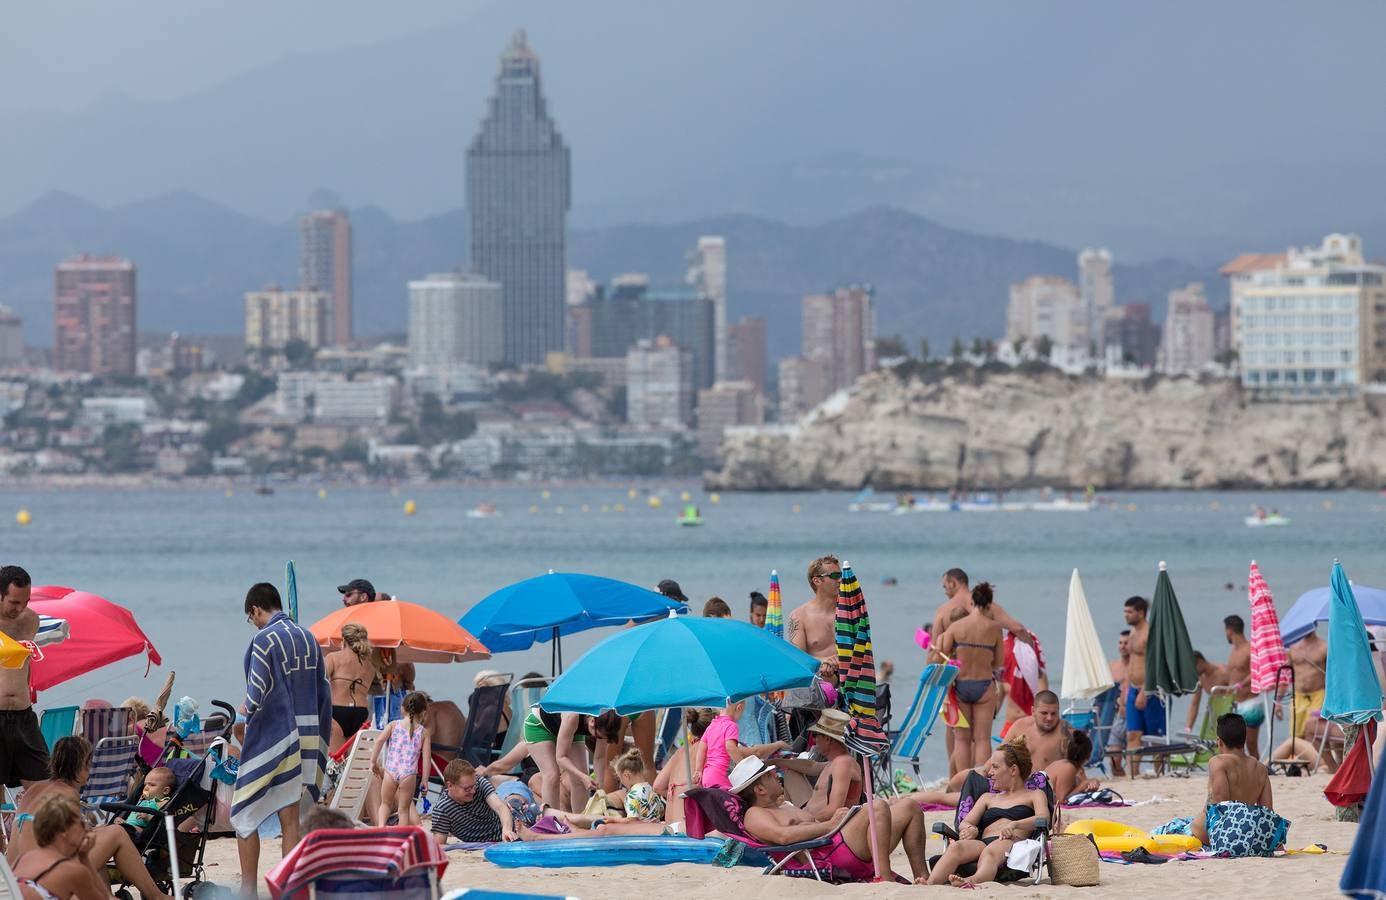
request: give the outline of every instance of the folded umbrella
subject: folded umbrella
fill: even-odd
[[[391,600],[345,606],[308,627],[310,631],[322,646],[334,649],[342,647],[341,630],[346,623],[357,623],[366,628],[370,644],[374,647],[392,651],[397,662],[442,663],[489,659],[490,653],[478,640],[447,616],[421,605],[401,600]]]
[[[868,758],[888,748],[889,742],[879,723],[876,706],[877,697],[874,658],[869,615],[864,595],[849,562],[843,562],[840,580],[835,625],[839,680],[851,719],[846,728],[845,743],[850,749]],[[870,839],[874,857],[876,848],[875,810],[871,780],[872,764],[863,764],[864,784],[870,829]],[[879,878],[882,874],[878,867],[875,874]]]
[[[1282,669],[1289,666],[1288,656],[1281,635],[1281,629],[1271,593],[1254,559],[1250,564],[1248,583],[1248,593],[1251,610],[1251,688],[1254,693],[1261,693],[1276,690]]]
[[[1386,778],[1377,777],[1371,781],[1370,790],[1361,813],[1352,849],[1340,882],[1340,891],[1349,896],[1376,900],[1386,895],[1386,853],[1381,852],[1386,839]]]
[[[1148,693],[1161,692],[1175,697],[1191,693],[1199,686],[1193,655],[1193,650],[1184,619],[1167,572],[1166,562],[1161,561],[1151,607],[1147,648],[1144,690]]]
[[[784,625],[781,590],[779,578],[776,570],[772,570],[770,577],[770,583],[767,601],[767,610],[764,628],[770,633],[777,637],[784,638]]]
[[[1372,658],[1368,635],[1350,583],[1340,564],[1335,560],[1330,582],[1333,598],[1329,621],[1325,695],[1320,714],[1322,719],[1342,725],[1363,723],[1382,718],[1382,689]]]
[[[29,606],[42,616],[67,620],[71,636],[63,642],[46,647],[35,658],[32,665],[31,685],[34,691],[41,691],[123,659],[144,654],[150,664],[161,664],[161,657],[128,610],[97,595],[67,587],[46,585],[33,587]]]
[[[1092,618],[1078,570],[1074,568],[1071,575],[1068,595],[1064,654],[1062,673],[1061,696],[1065,698],[1092,699],[1112,687],[1113,683],[1110,667],[1104,653]]]

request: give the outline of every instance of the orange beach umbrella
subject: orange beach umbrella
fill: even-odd
[[[341,630],[346,623],[357,623],[367,630],[371,645],[382,650],[392,650],[398,662],[462,662],[490,658],[490,653],[476,638],[447,616],[421,605],[399,600],[391,600],[359,604],[342,608],[311,625],[309,629],[321,645],[332,650],[342,647]]]

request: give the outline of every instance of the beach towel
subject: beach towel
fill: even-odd
[[[1268,857],[1285,842],[1290,823],[1269,808],[1232,801],[1209,805],[1207,812],[1207,828],[1209,839],[1209,849],[1216,854],[1234,858],[1251,857]]]
[[[311,634],[279,611],[255,636],[245,654],[244,665],[247,683],[247,722],[232,806],[232,822],[240,838],[255,834],[260,824],[281,809],[295,805],[304,791],[318,801],[325,777],[326,746],[331,724],[331,697],[320,648]]]
[[[1034,694],[1039,690],[1039,677],[1045,670],[1041,646],[1037,637],[1033,647],[1016,639],[1014,633],[1008,633],[1005,639],[1005,660],[1003,678],[1012,701],[1027,715],[1033,715]]]
[[[1372,773],[1371,747],[1375,740],[1376,722],[1368,722],[1359,732],[1351,750],[1347,754],[1342,764],[1324,789],[1325,796],[1332,805],[1339,807],[1349,807],[1363,802],[1368,795],[1373,778]]]

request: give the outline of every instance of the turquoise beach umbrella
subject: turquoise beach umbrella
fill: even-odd
[[[596,715],[611,708],[624,715],[671,707],[716,707],[757,694],[806,686],[812,683],[820,662],[793,645],[747,623],[725,619],[676,616],[621,631],[594,646],[553,683],[540,702],[545,711]]]
[[[1329,621],[1325,696],[1320,714],[1322,719],[1342,725],[1352,724],[1359,725],[1382,718],[1382,688],[1373,664],[1367,631],[1350,583],[1340,564],[1335,560],[1330,581],[1332,596]]]
[[[286,565],[286,595],[287,613],[292,620],[297,622],[299,618],[299,608],[295,566],[293,561],[289,560]]]

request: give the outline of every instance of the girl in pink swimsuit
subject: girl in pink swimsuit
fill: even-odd
[[[401,707],[405,718],[388,723],[377,742],[372,765],[373,771],[382,777],[381,801],[376,812],[376,826],[382,827],[387,823],[391,807],[396,809],[399,825],[420,825],[420,818],[413,801],[420,770],[421,760],[431,760],[431,737],[422,723],[429,701],[425,694],[415,691],[405,697]],[[386,757],[382,768],[381,755]]]

